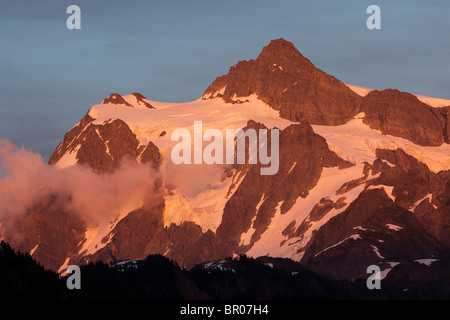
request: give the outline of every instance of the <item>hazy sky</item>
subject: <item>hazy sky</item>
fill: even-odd
[[[450,99],[450,2],[446,0],[391,0],[387,1],[337,0],[270,0],[151,0],[147,1],[45,0],[36,1],[0,0],[0,137],[9,138],[16,144],[41,153],[46,161],[68,130],[80,120],[92,105],[99,103],[113,91],[123,95],[138,91],[151,100],[178,102],[198,99],[215,78],[228,72],[229,67],[241,60],[255,58],[270,40],[282,37],[290,41],[319,68],[345,82],[377,89],[393,88],[418,94]],[[81,30],[70,30],[66,28],[67,6],[75,4],[81,8]],[[375,4],[381,8],[381,30],[367,30],[367,6]]]

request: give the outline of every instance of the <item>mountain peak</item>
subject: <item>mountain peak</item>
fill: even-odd
[[[135,92],[125,96],[121,96],[121,95],[117,93],[113,93],[107,98],[103,100],[102,104],[107,104],[124,105],[132,108],[142,106],[150,109],[154,109],[154,107],[150,104],[148,99],[146,97],[139,93]]]
[[[134,93],[133,93],[129,96],[133,96],[136,100],[137,105],[142,105],[150,109],[154,109],[154,106],[153,106],[149,103],[147,98],[141,94],[136,92]]]
[[[102,101],[102,104],[113,104],[130,106],[131,108],[131,104],[128,103],[120,94],[116,93],[112,93],[107,98]]]
[[[278,38],[280,39],[271,40],[263,49],[261,53],[262,54],[268,52],[277,52],[281,51],[286,52],[298,52],[298,51],[292,43],[282,38]]]
[[[262,49],[261,53],[255,60],[241,61],[230,69],[229,73],[216,79],[204,93],[203,99],[211,99],[219,97],[229,103],[240,103],[247,99],[239,99],[255,94],[262,101],[274,109],[280,111],[280,117],[296,122],[305,120],[313,124],[338,125],[346,123],[358,113],[361,97],[336,78],[318,69],[305,57],[298,51],[292,43],[281,38],[272,41]]]
[[[294,44],[282,38],[272,40],[269,44],[264,47],[261,52],[257,59],[258,60],[263,62],[276,63],[281,66],[287,68],[285,67],[301,64],[305,65],[306,64],[313,68],[314,66],[312,63],[298,51]]]

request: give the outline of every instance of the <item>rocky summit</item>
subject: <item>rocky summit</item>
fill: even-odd
[[[281,117],[293,121],[307,121],[312,124],[338,125],[343,124],[352,118],[358,112],[361,97],[352,91],[343,83],[334,77],[318,69],[295,48],[293,44],[283,39],[278,39],[270,42],[255,60],[242,61],[231,67],[228,74],[216,79],[203,95],[204,99],[219,97],[230,103],[237,103],[245,101],[244,97],[254,94],[260,99],[279,112]]]

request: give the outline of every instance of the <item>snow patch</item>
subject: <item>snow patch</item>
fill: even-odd
[[[381,280],[385,279],[387,275],[396,265],[400,264],[400,262],[384,262],[390,265],[390,267],[385,269],[380,272],[380,280]]]
[[[359,234],[354,234],[342,240],[337,243],[322,250],[315,255],[315,257],[316,257],[322,253],[330,249],[338,246],[344,242],[350,239],[356,240],[361,238]]]
[[[399,231],[403,229],[404,228],[393,224],[386,224],[385,226],[389,229],[396,231]]]
[[[376,230],[364,228],[361,226],[357,226],[352,228],[355,230],[366,231],[374,231]]]
[[[81,146],[77,146],[75,149],[68,153],[65,153],[61,158],[55,165],[57,167],[62,169],[65,168],[73,166],[77,163],[77,154],[80,147]]]
[[[386,160],[382,159],[382,162],[386,164],[390,167],[395,167],[395,165]]]
[[[385,257],[383,257],[380,253],[379,248],[373,245],[371,245],[372,248],[376,255],[381,259],[385,259]]]
[[[429,258],[427,259],[420,259],[414,260],[415,262],[429,266],[434,262],[439,261],[439,259],[433,259]]]
[[[380,189],[382,188],[391,199],[394,203],[395,202],[395,198],[392,193],[394,188],[393,186],[379,185],[370,185],[366,190],[376,189]]]
[[[70,259],[70,257],[67,257],[63,264],[62,264],[58,270],[58,274],[60,274],[64,276],[67,271],[68,263]]]
[[[410,211],[414,212],[418,205],[422,203],[424,200],[428,199],[429,203],[431,203],[432,199],[432,194],[427,194],[427,195],[420,199],[421,200],[416,201],[414,205],[413,206],[409,208],[409,212]],[[435,205],[434,207],[436,208]]]
[[[297,164],[297,162],[294,162],[294,163],[291,167],[288,173],[289,175],[293,169],[294,169]]]
[[[116,265],[123,265],[133,263],[131,264],[136,264],[137,262],[137,260],[122,260],[124,261],[120,261],[115,264]]]
[[[32,256],[38,247],[39,245],[39,243],[37,244],[36,245],[30,252],[30,256]]]

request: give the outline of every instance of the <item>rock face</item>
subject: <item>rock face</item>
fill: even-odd
[[[164,212],[165,202],[162,189],[155,189],[151,201],[142,207],[130,213],[120,221],[104,240],[108,244],[94,254],[85,256],[81,253],[77,263],[100,260],[113,262],[131,257],[143,258],[149,254],[163,253],[168,257],[189,268],[202,261],[212,261],[225,258],[237,252],[246,252],[267,228],[277,209],[278,204],[283,202],[279,209],[283,213],[288,211],[299,196],[306,197],[310,189],[314,187],[320,176],[323,167],[336,167],[345,168],[353,165],[338,157],[335,153],[329,150],[325,140],[313,132],[311,126],[305,121],[282,130],[280,134],[280,165],[278,173],[273,176],[260,175],[260,165],[241,164],[234,174],[233,181],[245,176],[225,206],[221,224],[215,233],[209,230],[204,233],[198,224],[191,222],[184,222],[180,225],[164,226]],[[239,240],[242,233],[247,231],[251,227],[256,228],[249,245],[240,245]],[[250,120],[244,129],[267,129],[263,124]],[[268,131],[269,145],[272,143]]]
[[[377,154],[378,158],[384,160],[395,166],[393,168],[385,163],[380,167],[380,175],[377,179],[373,180],[373,184],[377,184],[393,186],[392,194],[395,196],[395,204],[414,213],[417,217],[426,231],[428,232],[441,242],[448,248],[450,248],[450,218],[449,214],[450,210],[450,171],[448,170],[437,173],[431,172],[428,167],[400,149],[394,150],[384,150],[378,149]]]
[[[131,131],[126,123],[118,119],[104,125],[90,125],[79,138],[84,140],[79,149],[76,157],[79,164],[87,163],[97,172],[104,172],[111,171],[119,166],[122,157],[129,156],[136,158],[138,152],[139,142]]]
[[[136,104],[140,106],[143,106],[150,109],[154,109],[154,106],[152,105],[147,101],[145,100],[149,100],[146,97],[139,93],[134,93],[130,94],[136,99]]]
[[[76,153],[76,162],[79,164],[88,164],[95,172],[111,172],[121,164],[121,162],[125,157],[132,160],[138,160],[144,163],[149,163],[156,168],[161,164],[161,156],[157,147],[150,141],[147,146],[141,146],[135,135],[124,121],[118,119],[102,124],[92,124],[93,120],[88,113],[80,122],[80,123],[66,134],[63,141],[56,149],[50,158],[49,163],[54,164],[61,160],[64,155]]]
[[[445,124],[446,124],[445,128],[445,132],[447,139],[446,143],[450,143],[450,106],[446,106],[448,107],[440,108],[440,110],[442,115],[445,119]]]
[[[438,146],[445,142],[448,142],[448,115],[418,100],[414,95],[393,89],[388,89],[380,91],[375,90],[371,92],[364,97],[361,104],[361,111],[365,112],[364,122],[372,128],[380,130],[385,134],[402,137],[420,145]]]
[[[366,189],[344,212],[333,218],[317,231],[309,243],[302,260],[306,266],[320,273],[340,279],[351,279],[364,278],[367,266],[374,264],[388,271],[398,264],[425,259],[447,260],[449,256],[450,238],[449,197],[450,171],[442,171],[436,174],[430,171],[427,166],[408,155],[402,149],[392,150],[377,149],[377,160],[371,165],[367,164],[367,168],[376,178],[347,185],[355,186],[359,183],[366,183]]]
[[[77,148],[78,144],[74,143],[77,139],[79,135],[83,132],[85,128],[89,126],[95,119],[90,116],[88,112],[80,121],[78,124],[66,133],[63,140],[57,147],[51,156],[50,155],[49,164],[56,164],[65,154],[73,152]]]
[[[417,218],[405,209],[395,206],[384,190],[380,188],[363,192],[343,213],[333,218],[315,233],[307,248],[302,261],[308,268],[337,279],[349,279],[353,280],[366,277],[367,266],[378,265],[383,269],[390,267],[390,263],[434,257],[441,258],[448,256],[445,247],[424,229]]]
[[[75,154],[76,163],[81,164],[87,164],[95,171],[100,173],[105,172],[111,172],[120,165],[123,159],[126,158],[144,163],[149,163],[152,167],[157,168],[160,166],[162,159],[158,149],[151,141],[146,145],[141,145],[135,135],[124,121],[120,119],[108,120],[101,124],[94,124],[95,119],[88,112],[76,126],[66,133],[63,140],[54,151],[49,160],[49,164],[56,164],[65,156]],[[127,96],[127,100],[115,92],[107,98],[103,100],[102,104],[111,104],[132,107],[143,106],[150,109],[154,108],[143,95],[137,93],[133,93]]]
[[[249,95],[256,94],[258,98],[276,110],[280,110],[280,116],[293,121],[300,121],[305,120],[312,124],[337,125],[346,123],[358,112],[361,98],[338,79],[318,69],[295,48],[293,44],[283,39],[278,39],[270,42],[262,51],[256,60],[242,61],[230,68],[229,73],[216,79],[203,95],[204,99],[219,97],[230,103],[240,103]]]
[[[265,176],[260,174],[260,165],[242,165],[238,168],[234,178],[237,180],[243,177],[239,185],[225,206],[221,224],[217,230],[218,239],[225,243],[227,247],[240,252],[244,252],[250,248],[254,242],[258,241],[261,235],[267,228],[277,209],[283,214],[291,209],[298,197],[306,197],[310,189],[314,187],[320,177],[323,167],[336,167],[345,168],[353,165],[341,159],[333,152],[329,150],[325,139],[314,133],[310,125],[306,121],[290,126],[280,132],[279,145],[279,156],[280,162],[278,172],[272,176]],[[249,230],[251,228],[255,229],[249,244],[241,245],[239,241],[241,234]],[[266,128],[261,124],[249,121],[245,130],[251,128],[257,129]]]
[[[140,155],[140,162],[145,164],[146,163],[150,163],[152,167],[156,169],[160,167],[162,161],[162,157],[157,146],[150,141],[147,146],[144,150]]]
[[[270,42],[255,60],[242,61],[231,67],[228,74],[217,78],[205,92],[202,99],[220,98],[229,103],[239,103],[246,102],[248,96],[256,94],[258,98],[279,112],[281,117],[294,121],[307,120],[310,124],[331,125],[340,125],[345,123],[362,110],[366,115],[364,122],[372,128],[380,130],[384,133],[404,138],[420,145],[433,146],[438,146],[444,143],[449,143],[449,107],[439,108],[432,107],[418,100],[416,96],[393,89],[377,90],[372,91],[363,98],[355,93],[339,80],[317,68],[295,48],[293,44],[283,39],[278,39]]]
[[[120,95],[116,93],[112,93],[111,95],[103,100],[102,104],[110,104],[125,105],[131,107],[132,107],[132,105],[125,101],[125,99]]]
[[[142,106],[150,109],[154,109],[154,107],[149,103],[147,98],[141,94],[139,93],[132,93],[128,96],[125,96],[129,98],[127,99],[117,93],[112,93],[109,97],[105,98],[102,102],[102,104],[109,104],[122,105],[133,108],[138,106]]]
[[[63,195],[52,195],[52,196],[40,199],[22,216],[16,219],[8,219],[6,225],[3,221],[4,238],[9,240],[10,244],[14,247],[19,248],[23,252],[32,252],[32,257],[48,268],[57,271],[64,262],[67,257],[72,257],[77,256],[77,246],[84,238],[84,233],[86,230],[86,225],[78,216],[65,208],[68,203],[70,203],[70,199]]]
[[[198,225],[192,222],[185,222],[178,226],[173,224],[165,228],[163,219],[164,209],[164,199],[161,193],[160,197],[153,198],[152,203],[129,213],[125,218],[121,220],[105,239],[108,243],[94,254],[84,255],[81,252],[79,257],[74,261],[79,264],[84,264],[89,261],[97,261],[114,262],[127,259],[134,257],[133,259],[142,259],[151,254],[162,254],[175,261],[182,266],[190,268],[200,261],[208,261],[220,259],[232,255],[231,251],[219,245],[215,234],[210,231],[204,233]]]

